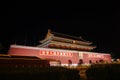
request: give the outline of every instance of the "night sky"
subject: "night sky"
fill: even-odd
[[[44,4],[35,2],[23,2],[25,3],[20,2],[16,2],[16,6],[11,6],[8,8],[4,10],[4,8],[2,11],[4,16],[0,16],[1,18],[1,23],[0,36],[1,36],[0,40],[2,45],[6,47],[7,47],[8,50],[10,44],[14,44],[14,43],[23,45],[23,44],[31,46],[34,46],[39,44],[38,40],[44,39],[48,29],[50,29],[55,32],[66,34],[74,36],[81,36],[86,40],[93,42],[93,45],[96,45],[97,47],[94,52],[98,52],[111,53],[113,57],[120,57],[120,51],[119,47],[120,43],[120,38],[119,34],[120,34],[119,28],[120,24],[120,10],[118,6],[119,4],[116,2],[97,2],[97,4],[96,4],[92,2],[83,2],[85,3],[79,2],[56,2],[52,3],[46,2]],[[26,44],[25,42],[26,39]]]

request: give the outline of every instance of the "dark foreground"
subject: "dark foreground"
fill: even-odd
[[[9,67],[7,68],[4,67],[0,68],[0,80],[81,80],[79,75],[79,71],[75,69],[69,69],[61,67],[29,67],[31,68],[27,67],[28,68],[24,67],[11,67],[7,66]]]

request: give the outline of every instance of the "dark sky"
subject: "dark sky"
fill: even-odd
[[[44,4],[39,2],[40,3],[34,2],[16,2],[16,4],[17,5],[8,7],[5,11],[3,8],[3,16],[1,16],[1,32],[0,37],[1,35],[1,41],[4,45],[16,43],[19,44],[25,44],[25,37],[26,39],[26,45],[37,45],[39,40],[44,38],[46,34],[48,29],[51,29],[52,31],[70,35],[77,36],[81,36],[85,39],[94,43],[92,44],[97,46],[98,47],[94,50],[98,52],[110,53],[114,56],[120,57],[120,48],[119,50],[120,40],[119,36],[120,32],[119,30],[120,22],[120,10],[117,2],[91,2],[72,2],[68,1],[70,2],[44,2]]]

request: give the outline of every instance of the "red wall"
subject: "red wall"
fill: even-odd
[[[10,47],[9,54],[12,55],[28,56],[36,56],[40,58],[47,59],[45,58],[50,59],[60,60],[62,64],[68,64],[68,61],[69,59],[73,61],[72,62],[73,64],[77,64],[80,58],[82,58],[85,63],[88,63],[90,59],[91,60],[94,62],[98,61],[102,59],[103,60],[105,60],[109,62],[111,61],[111,57],[110,54],[103,54],[97,53],[85,52],[69,51],[71,50],[67,51],[69,50],[64,51],[66,50],[49,49],[45,48],[47,49],[43,48],[35,48],[29,47],[31,48],[27,47],[29,48],[23,47]],[[79,53],[80,55],[81,53],[82,57],[80,57]],[[58,54],[56,53],[59,52]]]
[[[63,63],[64,64],[68,64],[68,61],[69,59],[73,61],[71,62],[75,64],[76,63],[78,63],[79,59],[78,54],[76,53],[72,53],[71,51],[72,56],[57,56],[59,55],[56,56],[52,55],[54,56],[50,55],[41,55],[41,50],[31,49],[17,48],[10,48],[9,53],[9,54],[14,55],[27,56],[36,56],[40,58],[47,59],[45,58],[50,59],[60,60],[62,64]]]
[[[97,60],[99,62],[101,60],[108,61],[106,62],[111,62],[111,58],[110,54],[106,54],[96,53],[83,53],[83,58],[85,63],[86,61],[88,64],[89,60],[93,60],[91,61],[95,63]]]

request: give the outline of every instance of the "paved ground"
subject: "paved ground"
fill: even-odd
[[[77,69],[81,72],[79,72],[81,79],[82,80],[87,80],[87,77],[85,73],[88,68],[90,68],[90,66],[80,66],[76,67],[70,67],[70,68],[74,69],[72,68]]]

